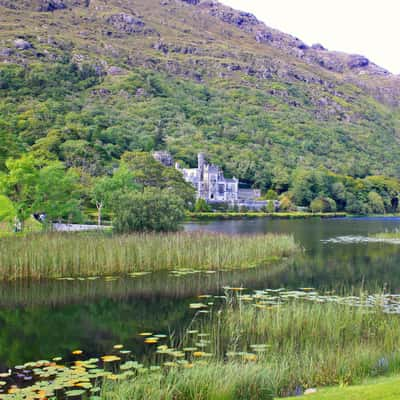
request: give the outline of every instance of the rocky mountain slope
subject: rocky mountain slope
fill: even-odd
[[[203,0],[0,0],[0,89],[3,93],[0,111],[9,131],[18,137],[19,149],[42,148],[55,152],[62,159],[75,165],[77,156],[67,153],[79,143],[103,167],[128,149],[168,148],[188,165],[194,162],[196,150],[205,149],[232,174],[250,182],[274,180],[282,169],[287,172],[299,165],[324,167],[336,172],[357,176],[370,173],[400,176],[399,116],[400,98],[400,79],[362,56],[329,51],[320,44],[309,46],[297,38],[270,28],[251,14],[229,8],[216,1]],[[46,98],[40,98],[40,92],[16,89],[15,76],[32,89],[31,76],[42,70],[43,88],[66,85],[57,81],[62,77],[49,72],[55,65],[75,65],[82,81],[94,75],[91,83],[67,88],[56,96],[51,90]],[[48,105],[49,99],[58,104],[59,118],[44,118],[37,110]],[[27,109],[31,112],[31,129],[25,121]],[[104,116],[100,124],[93,115]],[[71,126],[72,122],[77,132],[71,133]],[[17,103],[10,109],[10,99]],[[95,71],[83,76],[85,70]],[[49,109],[57,109],[54,103]]]

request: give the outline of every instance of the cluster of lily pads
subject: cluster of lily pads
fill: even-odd
[[[22,399],[31,400],[49,399],[54,400],[80,400],[84,399],[99,400],[102,384],[106,381],[121,381],[152,371],[152,367],[147,368],[142,364],[131,359],[131,350],[125,350],[123,344],[118,344],[113,347],[112,354],[98,358],[82,359],[83,350],[72,350],[72,356],[77,359],[71,363],[63,363],[62,357],[57,357],[50,360],[42,360],[17,366],[5,373],[0,374],[1,379],[0,386],[0,400],[18,400]]]
[[[321,294],[312,288],[303,288],[299,290],[287,290],[282,288],[277,290],[269,289],[260,291],[256,291],[251,295],[243,295],[238,298],[243,301],[255,301],[255,306],[260,308],[267,307],[271,307],[284,304],[290,301],[304,301],[316,303],[336,303],[342,305],[357,307],[362,307],[367,309],[378,308],[384,313],[393,314],[400,314],[400,295],[396,294],[378,294],[355,296],[338,296],[331,292]]]
[[[100,276],[78,277],[63,277],[57,278],[57,280],[62,281],[93,281],[102,279],[103,280],[107,282],[119,280],[118,279],[129,277],[127,278],[136,278],[143,277],[143,276],[151,274],[153,272],[148,272],[142,271],[144,272],[135,272],[129,273],[125,275],[111,275],[102,277]]]
[[[330,243],[337,244],[372,243],[379,243],[396,244],[400,244],[400,238],[383,237],[375,236],[338,236],[330,239],[321,240],[322,243],[326,244]]]
[[[170,275],[174,277],[180,277],[197,274],[201,274],[213,275],[217,273],[217,271],[215,270],[205,270],[187,269],[176,269],[178,270],[173,270],[169,272]]]
[[[198,299],[208,299],[208,303],[194,303],[190,304],[190,308],[197,309],[204,313],[206,309],[214,304],[213,300],[222,299],[229,301],[235,300],[239,302],[248,303],[259,309],[271,309],[275,307],[280,306],[292,301],[300,301],[316,303],[333,303],[350,306],[357,307],[381,309],[383,313],[394,314],[400,314],[400,294],[390,294],[386,293],[355,296],[340,296],[333,293],[335,292],[328,292],[321,294],[313,288],[300,288],[297,290],[289,290],[284,288],[257,290],[253,292],[247,293],[246,289],[241,287],[226,287],[222,288],[226,291],[224,296],[200,295]]]

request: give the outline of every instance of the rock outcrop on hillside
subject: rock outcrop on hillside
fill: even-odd
[[[65,9],[72,7],[89,7],[91,0],[0,0],[0,5],[12,9],[19,10],[29,10],[41,12],[48,12]]]

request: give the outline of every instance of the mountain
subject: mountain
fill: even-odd
[[[93,174],[106,173],[125,150],[169,149],[182,164],[195,165],[197,151],[203,150],[230,175],[261,187],[285,183],[296,167],[321,168],[340,174],[363,177],[370,174],[400,177],[400,79],[362,56],[329,51],[320,44],[309,46],[297,38],[270,28],[251,14],[232,9],[216,1],[194,0],[0,0],[0,156],[4,158],[25,151],[38,150],[50,152],[71,166],[82,167]]]

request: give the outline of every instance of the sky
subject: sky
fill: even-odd
[[[299,38],[308,44],[320,43],[330,50],[336,50],[348,53],[364,55],[372,61],[393,73],[400,74],[400,53],[399,49],[400,31],[400,0],[220,0],[221,2],[234,8],[252,13],[269,26]]]

